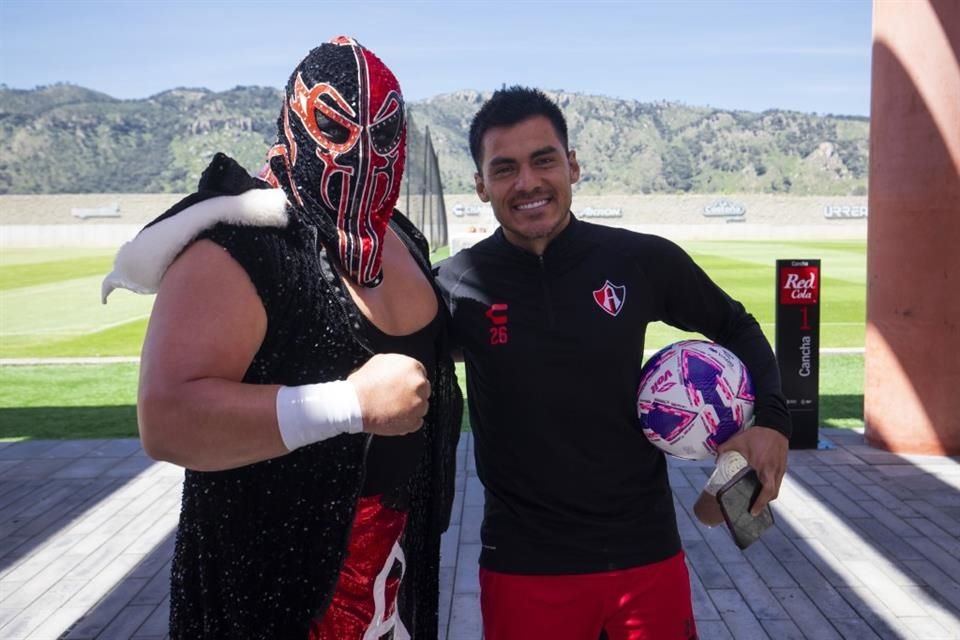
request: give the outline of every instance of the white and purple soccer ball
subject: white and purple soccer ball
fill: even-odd
[[[754,390],[748,371],[736,355],[716,343],[702,340],[686,340],[669,345],[652,356],[643,366],[637,396],[637,408],[642,430],[652,444],[669,454],[682,459],[701,460],[714,455],[718,446],[752,422],[754,410]]]

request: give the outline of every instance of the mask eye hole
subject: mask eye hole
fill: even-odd
[[[391,95],[385,103],[380,114],[386,114],[373,123],[370,130],[373,145],[375,150],[382,155],[389,153],[397,147],[401,139],[405,123],[404,110],[402,101]]]
[[[320,109],[315,109],[314,114],[315,120],[318,130],[326,136],[329,140],[335,144],[343,144],[349,139],[350,133],[347,128],[341,125],[325,115]]]

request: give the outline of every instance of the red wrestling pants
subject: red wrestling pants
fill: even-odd
[[[350,537],[346,559],[342,568],[331,604],[322,617],[312,622],[308,640],[374,640],[391,633],[394,640],[409,640],[410,636],[400,620],[396,607],[398,590],[404,572],[405,560],[399,542],[408,514],[388,508],[381,503],[379,495],[360,498]]]
[[[682,552],[663,561],[631,569],[599,573],[552,576],[511,575],[480,569],[481,605],[485,640],[528,640],[536,638],[555,640],[593,640],[602,636],[611,640],[696,640],[697,634],[692,608],[689,576]]]

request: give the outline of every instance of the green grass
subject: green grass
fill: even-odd
[[[770,342],[774,343],[775,293],[775,260],[779,258],[806,259],[821,258],[821,348],[862,347],[864,343],[866,279],[866,242],[834,241],[806,242],[738,241],[682,242],[684,247],[708,274],[731,295],[741,301],[757,319]],[[648,333],[647,347],[658,348],[689,335],[659,323],[651,327]]]
[[[0,257],[0,358],[133,356],[139,353],[154,296],[140,296],[124,290],[115,291],[106,306],[100,303],[100,283],[112,265],[114,250],[5,250]]]
[[[820,402],[819,412],[821,425],[839,428],[856,428],[864,426],[864,356],[860,354],[822,354],[820,360],[820,378],[819,382]]]
[[[113,252],[69,252],[61,256],[44,249],[31,261],[29,252],[4,252],[0,267],[0,358],[131,356],[139,353],[154,296],[140,296],[121,290],[113,292],[108,305],[100,305],[100,281],[111,265]],[[864,341],[866,249],[865,242],[829,242],[703,241],[683,243],[686,249],[721,286],[743,303],[757,318],[771,343],[774,337],[774,262],[777,257],[818,258],[822,259],[821,347],[861,347]],[[647,347],[658,348],[689,335],[658,323],[648,330]],[[445,257],[445,248],[433,253],[434,262]]]
[[[0,350],[0,357],[9,358],[54,358],[125,357],[138,356],[146,332],[147,318],[142,318],[105,329],[81,334],[60,334],[45,336],[18,336],[5,339],[5,343]]]
[[[33,286],[73,279],[84,276],[101,276],[109,270],[110,265],[101,254],[83,257],[63,258],[40,262],[3,265],[0,275],[0,290],[10,289]]]
[[[0,440],[55,438],[92,438],[137,437],[135,408],[138,364],[132,363],[73,365],[61,364],[0,367]],[[858,354],[822,355],[820,375],[821,425],[842,428],[863,426],[863,356]],[[463,363],[457,363],[457,374],[463,388],[465,379]],[[465,411],[461,429],[469,430],[469,419]]]
[[[437,262],[448,257],[449,255],[449,246],[443,246],[437,248],[430,253],[430,257],[431,263],[435,264]]]
[[[0,440],[55,438],[96,438],[137,437],[137,427],[135,406],[137,379],[139,366],[133,362],[116,364],[0,366]]]
[[[111,267],[114,251],[81,249],[4,250],[0,255],[0,358],[32,358],[138,356],[154,297],[114,291],[108,305],[100,305],[100,282]],[[135,404],[137,364],[54,365],[0,366],[0,439],[107,437],[136,436]],[[706,241],[681,243],[719,284],[748,307],[773,342],[774,290],[774,261],[778,258],[821,258],[822,264],[821,342],[823,347],[863,347],[864,331],[866,243],[862,242],[829,242]],[[824,355],[821,359],[821,423],[839,427],[863,426],[863,357],[859,355]],[[650,350],[691,336],[660,324],[649,327],[646,345]],[[434,263],[446,256],[446,247],[431,254]],[[457,369],[463,381],[462,365]]]

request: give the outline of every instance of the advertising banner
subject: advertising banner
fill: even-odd
[[[784,392],[793,423],[793,434],[790,441],[790,448],[817,448],[819,425],[819,357],[820,335],[820,259],[806,260],[776,260],[776,311],[775,346]]]

